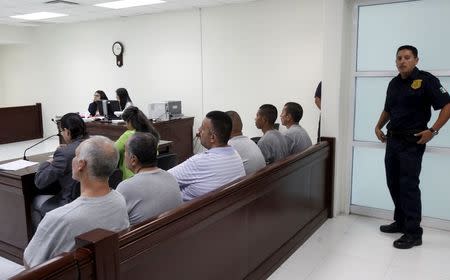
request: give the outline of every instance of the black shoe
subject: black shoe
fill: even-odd
[[[403,233],[403,227],[401,226],[396,222],[395,222],[388,225],[384,225],[380,226],[380,231],[386,233]]]
[[[409,249],[415,246],[419,246],[422,245],[422,240],[421,236],[416,236],[407,234],[403,234],[399,239],[394,241],[393,244],[394,247],[400,249]]]

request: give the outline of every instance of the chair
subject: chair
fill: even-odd
[[[123,175],[121,170],[117,168],[116,168],[110,176],[108,180],[109,185],[111,189],[115,189],[122,180],[122,175]]]
[[[254,144],[257,144],[261,137],[251,137],[250,139],[254,142],[256,143]]]
[[[173,153],[162,153],[164,154],[159,154],[157,157],[157,166],[162,169],[165,170],[167,170],[177,165],[178,163],[178,159],[177,154]]]

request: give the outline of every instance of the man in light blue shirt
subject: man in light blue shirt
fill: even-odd
[[[234,148],[227,145],[227,143],[230,137],[232,125],[231,118],[225,113],[221,111],[211,111],[206,115],[198,132],[199,132],[201,144],[208,150],[202,153],[197,154],[180,164],[167,171],[177,178],[177,180],[181,189],[183,200],[187,201],[207,193],[239,178],[245,175],[244,167],[241,158]]]

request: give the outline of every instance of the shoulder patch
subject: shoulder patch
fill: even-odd
[[[442,91],[440,92],[444,94],[448,93],[446,89],[442,86],[441,86],[439,90]]]
[[[413,81],[411,85],[411,88],[415,89],[419,89],[421,87],[422,83],[422,79],[417,79]]]

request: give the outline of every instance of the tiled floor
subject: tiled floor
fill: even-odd
[[[270,280],[286,279],[305,280],[363,280],[404,280],[450,280],[450,268],[448,264],[450,259],[450,232],[424,228],[423,245],[407,250],[399,250],[392,247],[392,242],[402,234],[389,234],[381,233],[378,229],[379,225],[388,222],[383,220],[353,215],[349,216],[340,216],[329,220],[298,250],[276,271],[271,275]]]

